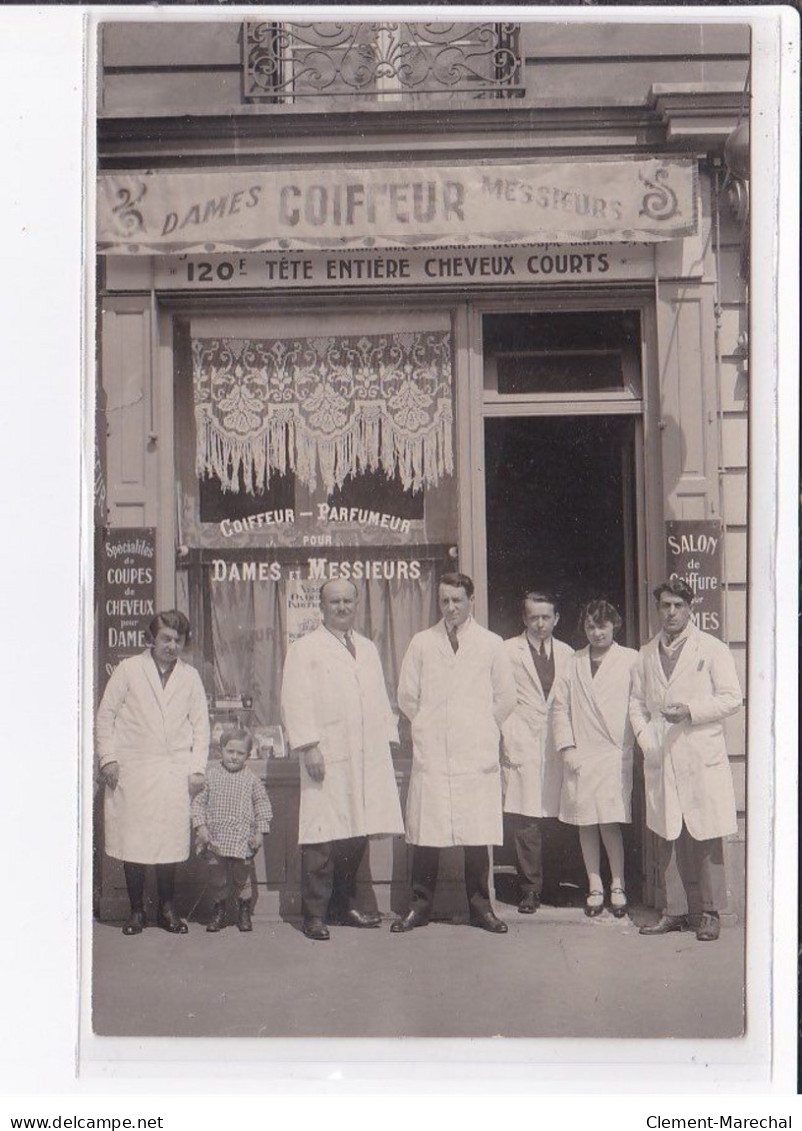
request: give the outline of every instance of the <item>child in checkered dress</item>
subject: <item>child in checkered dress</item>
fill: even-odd
[[[258,851],[264,834],[269,832],[272,808],[263,784],[245,765],[253,746],[253,738],[247,730],[231,728],[223,732],[220,739],[221,762],[207,769],[205,788],[193,799],[191,810],[192,824],[196,834],[197,851],[204,853],[209,864],[209,884],[213,893],[214,902],[207,932],[219,932],[225,925],[225,907],[228,896],[236,895],[238,902],[238,927],[240,931],[252,931],[251,902],[243,894],[251,874],[251,861]]]

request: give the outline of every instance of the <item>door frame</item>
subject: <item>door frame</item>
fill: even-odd
[[[660,440],[660,398],[655,285],[606,289],[604,293],[556,288],[516,294],[470,297],[455,318],[457,389],[457,448],[460,508],[460,561],[475,583],[475,613],[480,623],[488,624],[484,421],[489,417],[604,415],[636,415],[634,489],[637,562],[637,634],[640,645],[649,638],[653,624],[650,589],[653,578],[664,572],[663,531],[664,508]],[[563,400],[538,396],[488,400],[485,395],[482,326],[482,314],[499,312],[545,312],[556,309],[562,311],[637,310],[640,317],[641,395],[639,401],[622,399],[620,394],[607,397],[598,394],[570,404]],[[654,905],[657,882],[655,839],[643,823],[641,840],[643,900],[648,905]]]
[[[650,629],[649,579],[661,570],[663,505],[659,441],[659,382],[654,294],[653,288],[626,288],[602,295],[558,289],[474,299],[465,304],[456,325],[458,371],[464,374],[457,399],[458,463],[460,491],[460,560],[475,582],[476,619],[486,624],[488,611],[486,546],[484,422],[487,417],[606,415],[636,415],[635,480],[637,570],[638,588],[637,631],[640,644],[647,641]],[[561,311],[638,310],[641,330],[640,353],[642,388],[640,401],[597,395],[574,403],[539,396],[487,400],[484,393],[483,347],[481,318],[486,313],[547,311],[556,309]]]

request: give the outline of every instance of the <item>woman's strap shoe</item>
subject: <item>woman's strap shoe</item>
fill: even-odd
[[[626,893],[622,887],[617,886],[610,889],[610,909],[613,916],[620,919],[626,916],[628,908]]]
[[[593,890],[589,892],[584,910],[586,917],[596,917],[602,914],[604,907],[604,895],[603,891]]]

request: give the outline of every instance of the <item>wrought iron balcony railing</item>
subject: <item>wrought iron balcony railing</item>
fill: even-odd
[[[523,95],[519,25],[510,23],[461,23],[335,22],[301,23],[246,22],[243,29],[244,96],[247,101],[282,103],[317,97],[356,96],[382,101],[395,101],[413,95],[489,98],[506,98]]]

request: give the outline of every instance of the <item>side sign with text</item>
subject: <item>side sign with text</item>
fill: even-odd
[[[668,578],[682,578],[694,592],[693,619],[698,628],[721,639],[723,631],[722,602],[722,548],[723,534],[720,522],[713,520],[675,520],[666,522],[666,565]]]
[[[156,555],[155,546],[155,527],[141,528],[115,528],[105,531],[101,554],[100,576],[96,579],[103,593],[101,613],[100,654],[100,681],[103,685],[121,660],[144,650],[146,646],[146,628],[155,614]]]

